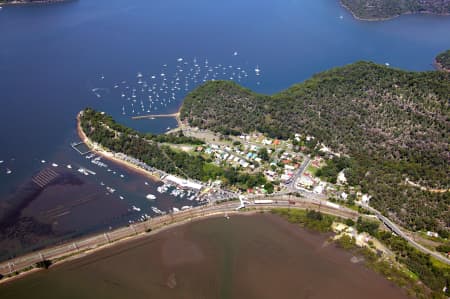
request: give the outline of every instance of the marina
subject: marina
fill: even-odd
[[[91,152],[88,147],[83,143],[85,142],[81,142],[75,143],[77,142],[72,142],[71,145],[71,147],[81,155],[86,155],[90,153]]]

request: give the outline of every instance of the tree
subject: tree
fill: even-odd
[[[268,194],[272,194],[274,191],[274,185],[271,183],[266,183],[264,186],[265,189],[267,190]]]
[[[349,218],[345,220],[345,224],[348,226],[350,226],[350,227],[355,225],[355,222],[351,219]]]
[[[270,157],[268,153],[267,148],[263,147],[258,151],[258,155],[262,160],[267,161],[269,161]]]

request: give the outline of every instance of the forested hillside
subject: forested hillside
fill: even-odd
[[[448,50],[444,52],[439,54],[436,58],[436,63],[437,63],[439,68],[443,70],[450,71],[450,50]]]
[[[341,3],[346,7],[358,18],[368,20],[385,19],[394,17],[408,13],[422,13],[445,14],[450,14],[450,0],[341,0]]]
[[[449,110],[450,74],[443,72],[407,72],[367,62],[359,62],[354,64],[334,69],[315,75],[310,79],[272,96],[258,95],[231,82],[218,81],[207,83],[188,95],[181,110],[181,118],[196,126],[226,133],[259,131],[278,138],[288,138],[297,133],[305,133],[313,136],[334,150],[352,156],[352,162],[346,173],[351,185],[361,185],[363,191],[373,195],[372,204],[406,226],[416,229],[448,229],[450,216],[450,192],[432,192],[408,185],[405,178],[429,189],[448,189],[450,185],[450,156],[449,147],[450,115]]]

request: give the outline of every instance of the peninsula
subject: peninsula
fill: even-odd
[[[368,21],[376,21],[389,19],[397,17],[403,14],[411,14],[424,13],[440,15],[450,15],[450,0],[340,0],[342,5],[349,10],[356,19]]]

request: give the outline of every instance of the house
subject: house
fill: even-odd
[[[361,203],[367,204],[369,203],[371,196],[367,195],[368,194],[363,194],[362,197],[361,201],[363,202]]]
[[[438,233],[429,231],[427,231],[426,234],[428,236],[438,238],[439,237]]]
[[[313,188],[313,193],[319,194],[323,194],[322,193],[324,189],[324,187],[320,185],[316,186]]]
[[[337,183],[342,184],[346,184],[347,182],[347,180],[343,169],[341,172],[340,171],[337,177]]]
[[[291,176],[287,174],[282,174],[280,178],[280,180],[284,182],[290,180],[291,178]]]
[[[263,139],[262,142],[264,145],[268,145],[272,144],[272,140],[268,139]]]
[[[307,187],[312,187],[314,184],[314,182],[311,177],[306,175],[302,175],[299,180],[299,184],[304,186]]]

